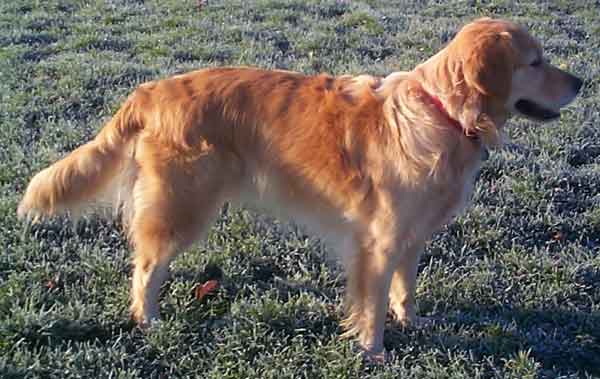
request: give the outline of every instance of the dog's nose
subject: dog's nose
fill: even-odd
[[[583,84],[583,82],[580,78],[573,76],[572,79],[572,87],[576,94],[577,93],[580,91],[580,90]]]

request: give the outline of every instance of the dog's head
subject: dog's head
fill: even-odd
[[[450,44],[432,60],[436,74],[434,79],[445,83],[435,85],[447,93],[451,93],[453,112],[469,132],[482,134],[495,133],[511,114],[521,115],[539,121],[547,121],[560,117],[560,109],[574,99],[582,86],[582,80],[550,64],[544,56],[540,44],[523,28],[509,21],[484,18],[471,23],[462,28]]]

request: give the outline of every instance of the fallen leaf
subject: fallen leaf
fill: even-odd
[[[57,287],[57,283],[53,280],[48,280],[45,286],[45,287],[51,290]]]
[[[202,8],[206,5],[208,5],[208,0],[197,0],[197,6],[199,11],[202,11]]]
[[[55,275],[52,279],[50,279],[45,283],[45,287],[49,290],[53,290],[59,287],[60,285],[60,277],[59,275]]]
[[[218,288],[219,284],[217,280],[209,280],[204,283],[205,284],[199,285],[197,285],[195,289],[195,298],[198,300],[202,300],[205,296],[209,294]]]

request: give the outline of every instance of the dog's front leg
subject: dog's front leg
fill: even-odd
[[[349,314],[343,325],[347,330],[344,335],[349,336],[353,335],[357,336],[361,346],[369,358],[379,361],[385,360],[383,340],[385,322],[388,306],[388,297],[391,279],[396,265],[395,245],[388,236],[383,237],[380,235],[363,238],[359,243],[356,256],[348,268],[347,301],[349,308]]]
[[[389,294],[390,300],[390,310],[397,321],[404,327],[411,326],[418,326],[427,320],[417,317],[415,307],[415,295],[418,263],[425,244],[415,242],[399,253],[398,262],[395,269],[392,280]]]

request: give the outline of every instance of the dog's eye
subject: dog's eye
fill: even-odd
[[[530,66],[535,67],[537,67],[541,65],[542,61],[542,60],[538,58],[539,59],[535,59],[530,65]]]

